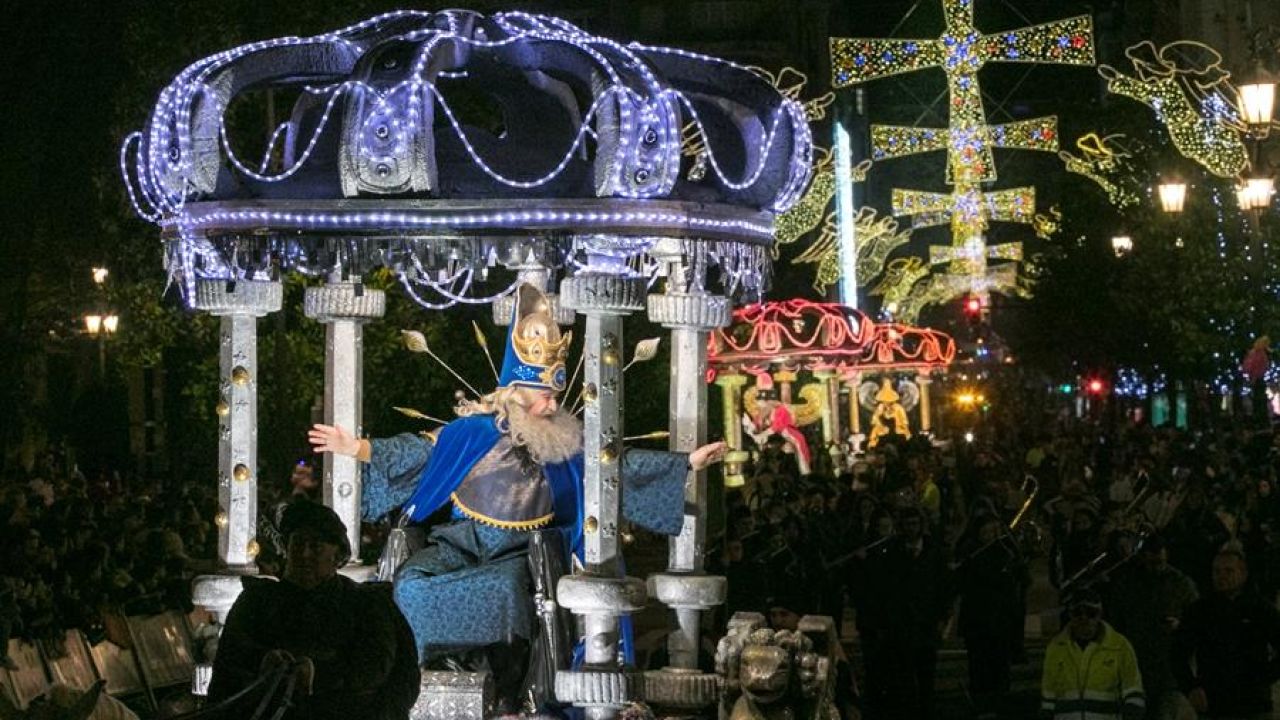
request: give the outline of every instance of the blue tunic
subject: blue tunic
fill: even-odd
[[[489,526],[466,517],[455,507],[452,522],[431,531],[429,544],[408,560],[395,579],[395,599],[414,631],[419,653],[424,661],[442,652],[531,637],[534,625],[531,583],[526,557],[527,531]],[[496,447],[501,436],[491,415],[462,418],[443,427],[435,444],[428,438],[408,434],[372,441],[371,461],[364,466],[363,511],[366,520],[374,521],[401,505],[413,520],[422,520],[447,503],[479,460]],[[623,517],[637,525],[665,535],[677,535],[683,525],[687,454],[632,449],[623,456]],[[550,525],[566,533],[566,546],[581,554],[583,454],[579,453],[565,462],[541,465],[542,475],[549,486],[554,514]]]

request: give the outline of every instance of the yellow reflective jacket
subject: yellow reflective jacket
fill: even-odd
[[[1052,713],[1055,720],[1113,720],[1121,717],[1126,708],[1140,717],[1145,707],[1143,686],[1134,651],[1128,640],[1103,621],[1101,638],[1091,642],[1083,649],[1071,639],[1069,630],[1063,630],[1049,644],[1044,658],[1042,688],[1042,710]]]

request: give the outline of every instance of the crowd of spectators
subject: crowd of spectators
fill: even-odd
[[[0,667],[16,667],[7,650],[11,637],[41,644],[47,655],[60,656],[66,630],[79,629],[93,645],[106,638],[128,646],[127,630],[119,620],[128,615],[147,615],[169,610],[191,612],[191,582],[195,575],[214,570],[217,545],[216,486],[210,483],[165,484],[103,472],[90,478],[52,452],[30,473],[8,475],[0,484]],[[258,569],[266,575],[280,574],[284,546],[278,532],[279,516],[289,499],[318,499],[318,483],[309,465],[298,465],[286,483],[261,486]]]
[[[821,460],[815,473],[802,478],[775,440],[762,450],[746,488],[726,494],[726,533],[711,562],[728,580],[727,611],[760,611],[781,629],[805,614],[850,615],[864,672],[860,704],[869,718],[928,718],[933,715],[938,655],[944,637],[959,638],[968,654],[968,694],[976,717],[1021,717],[1023,709],[1010,704],[1011,668],[1026,661],[1024,626],[1033,570],[1054,588],[1064,610],[1074,595],[1099,598],[1078,606],[1085,615],[1096,605],[1106,628],[1130,642],[1141,672],[1148,718],[1187,718],[1191,708],[1211,716],[1262,717],[1271,712],[1270,686],[1280,675],[1280,620],[1275,612],[1280,573],[1280,431],[1239,420],[1197,430],[1085,421],[1058,414],[1038,423],[992,417],[973,434],[939,439],[889,437],[836,471]],[[0,487],[0,652],[12,636],[42,642],[56,655],[64,629],[81,628],[92,642],[112,635],[114,617],[190,608],[190,580],[212,566],[218,538],[213,516],[216,488],[212,483],[165,484],[100,472],[90,479],[52,454],[34,472],[6,477]],[[262,488],[259,564],[268,575],[278,570],[281,549],[272,528],[286,500],[318,493],[310,468],[300,465],[286,484]]]
[[[846,606],[852,608],[858,648],[866,668],[861,703],[868,718],[933,717],[937,659],[944,635],[960,639],[968,655],[967,692],[975,717],[1027,717],[1027,709],[1010,705],[1011,668],[1026,660],[1024,633],[1033,568],[1053,588],[1065,627],[1072,596],[1097,596],[1106,627],[1131,641],[1146,688],[1146,716],[1154,718],[1192,717],[1190,707],[1209,717],[1270,717],[1270,684],[1280,678],[1280,624],[1275,610],[1280,581],[1280,432],[1240,419],[1199,430],[1085,421],[1063,414],[1039,423],[993,418],[972,437],[959,432],[947,441],[890,438],[837,473],[799,474],[776,440],[761,451],[755,478],[727,497],[727,533],[719,567],[729,579],[728,611],[759,611],[780,625],[809,612],[843,618]]]

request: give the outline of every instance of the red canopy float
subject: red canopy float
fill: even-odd
[[[929,429],[928,375],[946,368],[956,357],[956,345],[952,337],[936,330],[895,323],[877,323],[857,309],[845,305],[794,299],[746,306],[735,311],[731,325],[712,332],[708,344],[708,380],[722,387],[725,437],[732,449],[726,460],[726,483],[742,485],[742,465],[749,457],[742,439],[744,409],[748,431],[759,440],[774,430],[785,437],[789,434],[776,429],[778,415],[772,406],[762,417],[755,392],[748,391],[749,377],[755,377],[757,389],[776,383],[783,424],[788,413],[796,428],[822,421],[823,444],[834,461],[840,461],[842,433],[839,413],[841,384],[849,389],[848,431],[861,435],[859,401],[870,411],[874,432],[885,433],[880,417],[906,417],[900,410],[880,405],[920,407],[920,428]],[[808,372],[814,380],[800,385],[800,372]],[[910,430],[895,423],[891,431],[906,435]],[[802,455],[801,448],[787,441],[788,448]],[[872,385],[868,376],[880,376],[880,385]],[[900,380],[897,390],[892,389],[890,377]],[[770,381],[759,381],[766,374]]]

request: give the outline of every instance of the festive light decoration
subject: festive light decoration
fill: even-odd
[[[708,345],[708,361],[713,373],[726,370],[760,373],[777,364],[814,369],[848,370],[933,369],[944,367],[954,360],[956,347],[952,337],[938,331],[896,323],[875,323],[864,314],[848,306],[832,303],[817,303],[801,299],[744,306],[735,311],[732,325],[712,331]]]
[[[1128,187],[1121,178],[1128,167],[1127,159],[1132,156],[1125,146],[1125,134],[1113,134],[1102,137],[1091,131],[1076,140],[1075,144],[1082,154],[1078,156],[1065,150],[1059,151],[1059,158],[1063,161],[1068,172],[1078,174],[1088,178],[1097,184],[1107,193],[1109,201],[1119,210],[1137,204],[1139,200],[1137,192]]]
[[[813,288],[823,294],[829,286],[838,282],[842,275],[839,253],[839,240],[834,208],[829,210],[836,191],[835,172],[830,166],[833,155],[827,150],[823,152],[809,189],[797,204],[776,219],[774,257],[778,257],[782,245],[794,243],[805,233],[818,229],[818,236],[796,257],[791,260],[792,265],[811,264],[816,266]],[[873,207],[863,207],[857,211],[854,221],[854,232],[859,241],[857,248],[856,274],[859,286],[864,286],[881,273],[890,254],[910,240],[911,229],[901,229],[893,217],[879,217]]]
[[[833,206],[838,182],[831,148],[815,147],[812,180],[807,190],[791,208],[776,217],[774,233],[774,260],[780,256],[780,246],[795,243],[805,234],[817,230],[819,235],[790,263],[816,265],[813,287],[819,294],[825,294],[828,287],[840,281],[842,272],[836,211]],[[859,288],[881,273],[889,253],[910,240],[910,231],[900,232],[893,218],[877,218],[874,208],[864,207],[858,210],[854,219],[854,232],[858,240],[855,274]],[[787,97],[798,102],[809,79],[804,73],[789,67],[775,75],[761,68],[752,68],[767,79]],[[835,94],[831,92],[802,104],[811,121],[823,118]],[[872,163],[868,158],[852,168],[852,182],[863,182]],[[686,150],[687,155],[699,152],[696,145],[690,144]]]
[[[991,292],[1021,297],[1028,297],[1033,283],[1030,278],[1020,275],[1016,264],[1008,263],[992,267],[982,265],[980,274],[971,267],[967,272],[943,272],[931,274],[928,266],[921,258],[904,258],[890,263],[883,280],[870,294],[883,296],[885,308],[891,308],[892,315],[903,322],[914,323],[923,309],[928,306],[946,303],[958,297],[969,295],[979,298],[982,303]]]
[[[982,34],[973,26],[973,0],[942,0],[945,19],[944,33],[938,39],[866,39],[832,38],[830,42],[833,70],[833,88],[840,88],[878,78],[928,68],[941,68],[947,74],[950,98],[951,117],[946,142],[950,152],[948,166],[953,182],[995,179],[991,150],[995,143],[991,127],[986,125],[977,73],[986,62],[1093,64],[1092,22],[1088,15],[992,34]]]
[[[1052,206],[1049,210],[1049,214],[1036,213],[1033,219],[1032,224],[1037,237],[1043,240],[1050,240],[1053,236],[1057,234],[1061,226],[1062,214],[1057,206]]]
[[[963,185],[951,194],[895,189],[892,194],[893,214],[911,216],[913,227],[926,227],[950,223],[957,234],[956,241],[962,243],[985,229],[988,220],[1025,224],[1032,224],[1035,212],[1035,191],[1033,187],[1020,187],[984,193],[971,185]]]
[[[384,265],[405,284],[429,290],[453,302],[468,302],[471,280],[505,259],[494,255],[523,237],[538,239],[537,259],[561,263],[558,234],[685,235],[723,244],[769,242],[773,216],[797,202],[809,181],[813,149],[807,114],[822,112],[821,102],[807,107],[774,91],[753,70],[726,61],[668,48],[620,44],[553,17],[516,12],[485,15],[463,11],[400,11],[317,36],[280,38],[244,45],[202,59],[183,70],[161,93],[145,129],[128,136],[120,151],[121,172],[138,214],[162,226],[172,275],[192,298],[196,278],[257,279],[291,268],[315,274],[335,272],[359,274]],[[261,158],[241,154],[226,127],[227,106],[250,89],[297,88],[299,77],[310,79],[288,122],[270,130]],[[498,96],[510,132],[500,136],[464,124],[451,102],[459,83],[485,84],[482,90]],[[694,189],[684,177],[682,123],[699,142],[706,181]],[[326,230],[350,238],[319,252],[307,243]],[[727,124],[721,97],[702,82],[743,99]],[[761,265],[727,283],[759,291]],[[654,269],[639,250],[626,258],[628,267]],[[529,83],[488,83],[507,71]],[[752,129],[747,140],[733,123],[749,116]],[[464,239],[450,246],[434,242],[452,233]],[[553,81],[539,73],[546,63],[557,67]],[[470,240],[503,235],[482,249]],[[260,250],[257,237],[278,242],[272,250]],[[517,109],[532,116],[507,117]]]
[[[1030,223],[1034,215],[1034,190],[1022,189],[989,195],[982,193],[981,183],[997,179],[992,149],[998,147],[1046,151],[1058,150],[1056,118],[1040,118],[1001,125],[987,125],[977,73],[986,62],[1050,63],[1080,65],[1093,65],[1092,21],[1088,15],[998,33],[982,34],[973,25],[973,0],[941,0],[946,21],[943,35],[936,39],[864,39],[832,38],[833,87],[840,88],[878,78],[928,68],[941,68],[948,78],[950,117],[947,129],[876,126],[872,128],[873,160],[890,159],[946,148],[947,152],[947,182],[955,186],[951,195],[895,190],[895,213],[912,215],[915,227],[951,222],[953,245],[963,247],[980,237],[990,220]],[[916,296],[938,297],[955,284],[957,275],[969,274],[973,290],[984,292],[993,285],[983,264],[953,267],[949,277]]]
[[[1181,154],[1198,163],[1217,176],[1227,178],[1239,175],[1248,165],[1248,155],[1242,138],[1247,127],[1240,117],[1233,98],[1234,92],[1229,82],[1230,73],[1223,69],[1221,55],[1211,47],[1195,41],[1177,41],[1158,48],[1148,40],[1125,49],[1125,54],[1133,64],[1135,75],[1127,75],[1110,65],[1100,65],[1098,71],[1106,80],[1110,92],[1139,101],[1151,107]]]

